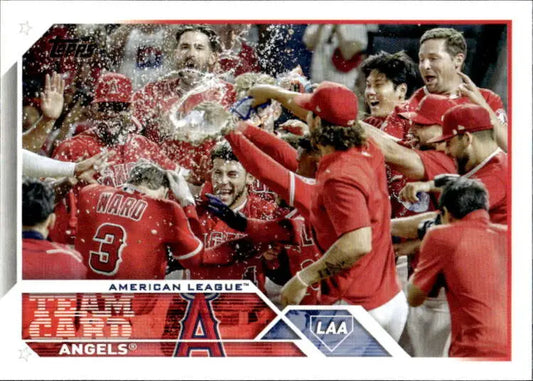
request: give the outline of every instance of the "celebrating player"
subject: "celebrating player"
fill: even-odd
[[[176,164],[163,154],[158,146],[144,137],[135,133],[135,120],[131,117],[130,106],[132,91],[131,82],[125,75],[113,73],[106,73],[98,78],[93,103],[95,110],[95,118],[93,122],[93,128],[61,143],[54,152],[54,158],[64,161],[74,162],[97,154],[106,149],[112,151],[109,157],[110,165],[102,169],[95,175],[99,183],[111,186],[118,186],[124,184],[133,165],[141,158],[151,160],[167,169],[176,169]],[[76,199],[80,187],[78,185],[69,196],[55,208],[58,215],[58,223],[51,235],[55,241],[73,243],[75,233],[77,212]]]
[[[232,85],[207,74],[212,73],[217,63],[220,50],[219,36],[208,25],[185,25],[176,32],[177,45],[175,53],[177,76],[163,79],[150,83],[133,95],[133,114],[141,123],[144,129],[143,134],[159,144],[164,137],[160,128],[161,121],[170,118],[175,111],[184,117],[195,106],[204,101],[217,101],[228,107],[234,102],[235,98]]]
[[[181,207],[175,202],[165,199],[170,186],[166,171],[154,164],[147,162],[140,162],[132,169],[128,180],[122,189],[103,185],[90,185],[81,190],[79,203],[80,213],[78,221],[80,227],[76,240],[76,247],[84,257],[89,269],[88,277],[92,279],[163,279],[165,275],[167,257],[166,252],[168,245],[176,259],[191,262],[201,252],[202,244],[191,232],[187,218]]]
[[[390,231],[390,205],[387,191],[383,156],[371,141],[366,141],[362,130],[355,125],[357,113],[357,98],[348,88],[324,81],[311,95],[300,95],[292,98],[300,107],[309,110],[308,123],[312,132],[312,138],[322,154],[316,177],[317,183],[312,197],[310,221],[315,233],[317,244],[324,252],[320,260],[302,270],[285,285],[282,291],[282,303],[287,304],[299,304],[309,285],[322,280],[322,303],[327,304],[361,304],[397,341],[402,333],[407,315],[407,305],[396,276]]]
[[[53,213],[55,196],[52,187],[48,184],[32,178],[27,178],[23,181],[22,190],[22,214],[23,260],[22,273],[23,279],[84,279],[87,270],[82,261],[80,253],[64,245],[48,241],[47,237],[50,229],[55,223],[55,214]]]
[[[420,39],[419,55],[419,70],[424,82],[425,86],[417,90],[409,100],[409,109],[414,110],[418,104],[428,93],[445,95],[450,97],[457,103],[474,103],[486,109],[489,114],[494,127],[495,139],[498,144],[503,150],[507,150],[507,117],[500,97],[490,90],[478,88],[468,76],[462,72],[467,52],[467,45],[464,36],[458,31],[452,28],[435,28],[425,32]]]
[[[458,174],[480,180],[486,186],[489,196],[489,212],[492,222],[496,223],[507,224],[507,191],[508,169],[507,154],[496,144],[494,129],[489,113],[480,106],[469,104],[462,104],[452,108],[444,114],[442,135],[429,139],[429,143],[446,143],[446,152],[456,160]],[[413,183],[402,193],[406,199],[412,200],[418,192],[436,190],[435,180],[424,183]]]
[[[444,225],[429,230],[423,241],[418,265],[410,281],[408,295],[409,305],[418,306],[423,302],[439,275],[443,276],[446,283],[446,296],[449,302],[451,318],[451,345],[449,351],[449,357],[505,357],[509,355],[507,300],[507,255],[506,226],[490,223],[488,212],[488,195],[484,187],[476,180],[460,178],[445,187],[439,201],[439,208],[442,212]]]

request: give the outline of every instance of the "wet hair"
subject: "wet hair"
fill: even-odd
[[[225,142],[221,142],[216,145],[211,152],[211,158],[214,162],[215,159],[222,159],[226,161],[239,161],[235,154],[233,152],[231,147],[229,143]]]
[[[310,134],[306,134],[308,135],[301,137],[298,141],[298,147],[302,148],[303,149],[308,153],[310,154],[318,152],[318,151],[315,145],[313,145],[311,139]]]
[[[422,80],[416,63],[402,50],[393,54],[382,51],[365,59],[361,65],[361,69],[365,76],[368,77],[373,69],[385,75],[387,79],[391,80],[395,89],[404,82],[407,86],[406,98],[410,97],[414,90],[422,85]]]
[[[279,135],[280,138],[287,143],[290,144],[292,148],[298,149],[299,145],[299,140],[302,138],[300,137],[302,136],[291,133],[286,132]]]
[[[467,48],[466,41],[462,33],[452,28],[435,28],[426,31],[422,36],[420,40],[420,45],[424,42],[431,39],[441,39],[445,40],[445,45],[446,51],[451,55],[449,56],[454,57],[458,54],[462,52],[466,60]]]
[[[311,141],[313,145],[332,146],[337,150],[344,151],[354,147],[362,147],[366,142],[366,135],[362,127],[358,124],[348,127],[334,125],[324,120],[321,120],[321,126],[314,129],[311,133]]]
[[[22,222],[23,226],[35,226],[45,221],[54,210],[55,197],[55,193],[51,185],[37,179],[27,177],[23,179],[22,188]]]
[[[187,32],[198,32],[206,35],[209,41],[210,47],[213,52],[221,52],[221,46],[220,39],[218,35],[210,26],[203,24],[187,24],[180,27],[176,33],[176,40],[178,44],[182,35]]]
[[[145,186],[152,190],[157,190],[162,186],[169,189],[169,181],[167,177],[166,171],[157,165],[151,162],[144,160],[140,160],[142,161],[137,162],[131,170],[129,174],[128,183],[136,186],[141,185]]]
[[[489,210],[488,193],[485,187],[480,181],[463,177],[458,178],[449,182],[443,189],[442,193],[439,199],[438,207],[442,212],[446,206],[446,208],[455,219],[461,219],[470,213],[476,210]]]

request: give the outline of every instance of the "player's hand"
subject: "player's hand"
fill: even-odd
[[[66,196],[73,186],[75,186],[79,181],[74,177],[65,177],[63,178],[50,181],[55,193],[55,203],[59,202]]]
[[[214,194],[205,193],[208,200],[207,207],[209,211],[215,215],[223,221],[230,227],[236,230],[243,232],[246,230],[247,224],[247,219],[242,213],[234,211],[226,205],[218,198]]]
[[[196,186],[200,186],[204,184],[208,180],[209,176],[211,162],[210,158],[206,155],[202,155],[199,164],[191,169],[188,174],[184,176],[187,182],[191,184]]]
[[[471,102],[480,106],[486,108],[490,109],[490,107],[481,93],[479,89],[471,79],[465,74],[459,71],[458,70],[458,75],[463,79],[463,83],[459,85],[458,90],[460,96],[465,96],[469,98]]]
[[[396,257],[404,256],[408,256],[416,254],[419,251],[420,247],[421,241],[417,239],[413,239],[415,240],[410,240],[403,242],[393,244],[393,249]]]
[[[290,119],[285,122],[279,126],[279,128],[290,133],[292,133],[298,135],[303,136],[309,132],[309,128],[307,124],[300,120],[294,119]]]
[[[183,175],[179,174],[175,171],[167,170],[167,177],[169,181],[171,191],[179,202],[182,207],[195,204],[194,198],[191,192]]]
[[[421,192],[430,192],[432,189],[431,182],[408,182],[405,186],[399,193],[399,198],[401,201],[413,203],[420,201],[417,194]]]
[[[266,103],[272,99],[274,99],[278,93],[282,89],[277,86],[271,85],[257,85],[248,90],[248,95],[254,98],[252,105],[253,108]]]
[[[91,184],[98,183],[94,178],[95,174],[105,167],[107,164],[107,159],[111,153],[108,151],[104,151],[100,153],[89,158],[76,163],[74,171],[74,176],[79,180],[86,183]]]
[[[63,93],[65,84],[60,75],[53,71],[51,78],[47,73],[45,77],[45,86],[44,91],[40,93],[41,104],[40,108],[45,118],[56,120],[60,116],[63,109],[64,99]]]
[[[302,300],[305,296],[308,286],[306,285],[295,275],[284,285],[281,291],[281,301],[282,307],[289,305],[298,305]]]

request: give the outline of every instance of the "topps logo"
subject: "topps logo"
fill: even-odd
[[[91,57],[95,52],[97,47],[96,43],[87,40],[79,39],[64,39],[56,38],[49,41],[53,44],[52,46],[52,50],[50,54],[51,58],[58,58],[70,56],[85,58]]]
[[[115,356],[126,355],[130,350],[134,350],[136,348],[132,348],[132,344],[124,344],[100,343],[96,344],[90,343],[68,344],[66,343],[61,346],[58,354],[61,355],[73,356],[78,355],[102,355]]]

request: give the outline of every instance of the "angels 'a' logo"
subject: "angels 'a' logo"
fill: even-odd
[[[115,95],[120,94],[119,85],[117,80],[115,79],[111,79],[108,83],[108,94],[113,95]]]
[[[224,347],[220,339],[220,334],[218,328],[219,322],[215,317],[211,301],[219,297],[218,293],[210,294],[197,293],[195,294],[181,294],[181,297],[188,301],[187,309],[183,318],[180,322],[181,326],[181,332],[174,353],[174,357],[191,357],[195,356],[216,357],[225,357]]]
[[[501,123],[506,124],[507,124],[508,120],[507,115],[504,109],[498,109],[495,113],[498,119],[499,119]]]

